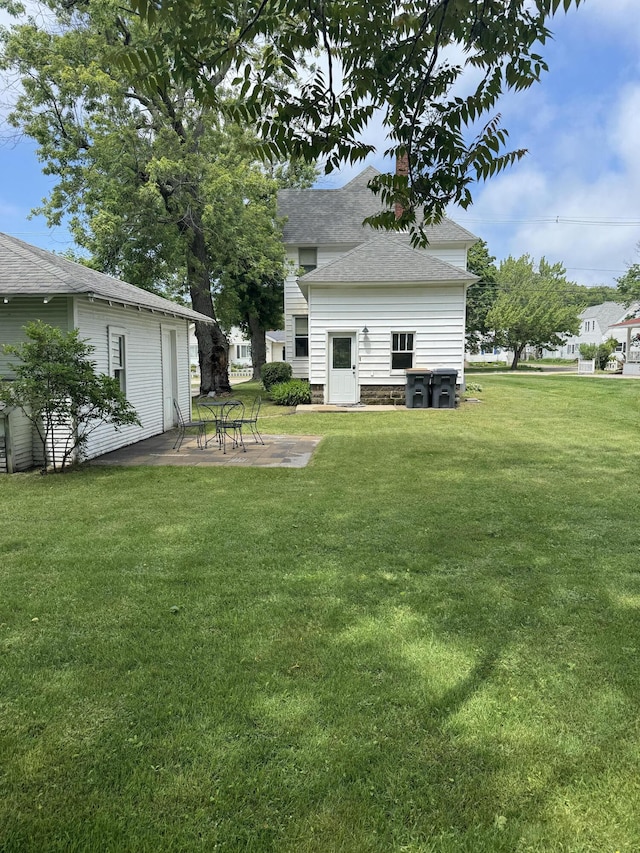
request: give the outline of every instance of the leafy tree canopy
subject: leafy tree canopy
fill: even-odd
[[[281,304],[285,260],[274,208],[278,184],[308,185],[315,175],[312,165],[296,163],[266,165],[258,162],[252,150],[254,135],[223,120],[217,107],[196,100],[192,91],[169,73],[172,58],[163,45],[163,29],[149,25],[111,0],[92,0],[91,4],[54,0],[37,6],[33,3],[13,27],[0,33],[0,68],[14,73],[22,88],[9,122],[36,140],[45,172],[57,180],[41,209],[51,225],[66,217],[77,244],[89,253],[91,266],[172,298],[189,299],[196,310],[215,319],[214,294],[237,306],[241,325],[250,313],[256,327],[272,324],[275,303]],[[219,325],[197,324],[202,391],[229,391],[226,339]],[[153,43],[156,60],[162,55],[166,72],[151,88],[139,68],[133,74],[113,59],[116,52],[130,52],[133,57]],[[237,298],[230,292],[237,285]]]
[[[486,242],[479,239],[468,251],[467,262],[468,270],[478,276],[479,280],[470,286],[467,291],[466,330],[466,348],[471,352],[478,352],[483,342],[488,341],[492,329],[486,324],[486,316],[498,296],[497,269],[494,256],[490,255]]]
[[[630,265],[626,273],[617,279],[617,287],[618,299],[624,303],[628,307],[635,302],[640,302],[640,264],[636,263]]]
[[[135,52],[121,46],[120,61],[133,72],[143,69],[149,91],[165,87],[169,74],[181,80],[201,103],[215,104],[248,124],[257,124],[266,156],[325,159],[327,171],[365,158],[375,150],[360,134],[378,110],[389,135],[385,154],[409,154],[409,176],[381,175],[370,184],[381,197],[383,211],[371,221],[379,227],[412,227],[417,242],[420,209],[428,222],[437,221],[451,202],[466,207],[471,203],[471,182],[489,177],[520,158],[525,152],[505,150],[507,131],[500,126],[499,116],[491,115],[503,91],[525,89],[540,78],[547,67],[539,49],[551,35],[547,22],[558,9],[578,6],[582,0],[404,0],[400,3],[366,3],[361,0],[184,0],[133,0],[133,5],[149,28],[161,34],[161,41],[141,44]],[[232,80],[240,95],[232,102],[222,103],[220,81]],[[405,212],[397,224],[393,212],[394,202],[400,202]]]
[[[568,294],[570,284],[565,277],[565,269],[561,263],[550,264],[543,257],[536,268],[534,260],[528,254],[516,259],[511,256],[500,264],[497,275],[500,292],[486,319],[487,325],[494,329],[496,343],[514,351],[512,369],[516,369],[526,346],[549,348],[561,345],[568,335],[577,334],[580,326],[579,314],[583,306],[577,304]]]
[[[604,285],[587,286],[575,284],[573,288],[575,295],[576,302],[584,308],[602,304],[602,303],[611,301],[616,302],[620,302],[620,295],[618,291],[615,287]]]

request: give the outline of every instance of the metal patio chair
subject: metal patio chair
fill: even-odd
[[[206,435],[205,430],[205,421],[200,419],[195,420],[184,418],[177,400],[173,399],[173,403],[178,422],[178,434],[172,449],[179,451],[185,436],[187,429],[194,428],[198,428],[197,439],[197,445],[199,449],[203,449],[203,439]]]
[[[242,418],[243,425],[248,425],[254,438],[255,442],[264,445],[263,439],[258,429],[257,424],[259,414],[261,406],[261,396],[257,396],[254,400],[248,417]]]
[[[229,401],[221,410],[216,420],[216,436],[219,444],[222,448],[224,454],[226,454],[226,447],[227,439],[231,439],[233,448],[241,446],[244,452],[247,452],[243,441],[242,430],[244,414],[244,403],[237,401]]]

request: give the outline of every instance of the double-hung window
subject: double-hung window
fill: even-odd
[[[251,358],[251,344],[236,344],[236,357],[238,360],[242,359],[246,360]]]
[[[317,247],[307,247],[305,248],[299,248],[298,253],[299,265],[304,271],[305,274],[317,268]]]
[[[308,316],[301,316],[299,317],[294,317],[294,353],[295,357],[308,357],[309,353]]]
[[[126,393],[126,343],[125,330],[117,327],[109,327],[108,334],[109,374],[117,380],[123,393]]]
[[[393,332],[391,336],[391,366],[392,370],[407,369],[413,367],[414,342],[414,332]]]

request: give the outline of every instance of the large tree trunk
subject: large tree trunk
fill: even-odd
[[[228,370],[228,343],[216,320],[214,325],[196,321],[196,335],[198,342],[200,373],[200,395],[211,393],[223,394],[231,392]],[[187,262],[187,272],[193,309],[215,320],[204,236],[201,229],[196,227],[192,231],[189,254]]]
[[[257,316],[250,314],[247,317],[247,322],[249,327],[251,343],[252,365],[253,373],[252,380],[260,380],[261,376],[261,368],[266,362],[266,350],[265,329],[260,322]]]
[[[514,348],[514,357],[511,365],[510,370],[516,370],[518,366],[521,356],[526,344],[524,344]]]

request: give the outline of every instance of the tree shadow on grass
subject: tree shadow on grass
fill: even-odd
[[[386,450],[386,463],[401,473],[398,484],[365,476],[359,466],[376,454],[376,436],[360,442],[342,468],[326,453],[323,464],[337,468],[329,486],[312,471],[295,481],[305,485],[258,529],[239,515],[234,518],[233,562],[217,559],[215,550],[172,545],[173,562],[159,570],[115,567],[101,572],[94,564],[86,583],[102,590],[103,601],[89,613],[62,608],[56,629],[14,652],[37,666],[29,681],[15,665],[12,695],[40,690],[40,704],[16,718],[12,753],[5,765],[6,815],[3,843],[6,850],[130,850],[385,851],[627,850],[640,848],[633,816],[640,802],[636,778],[638,682],[634,664],[639,642],[636,533],[610,502],[634,500],[633,488],[619,475],[628,457],[619,453],[613,466],[569,443],[544,459],[545,442],[514,441],[504,449],[492,437],[457,448]],[[567,495],[581,478],[597,477],[601,491]],[[166,540],[144,556],[150,567],[167,549]],[[176,530],[193,508],[172,508]],[[77,627],[96,623],[85,644]]]

